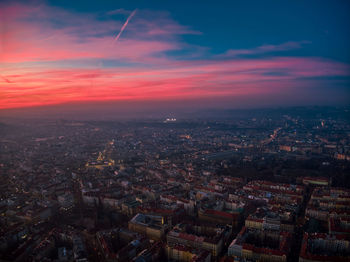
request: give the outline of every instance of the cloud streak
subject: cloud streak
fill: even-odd
[[[7,83],[12,83],[9,79],[4,77],[0,75],[1,78]]]
[[[288,42],[276,45],[265,45],[259,46],[255,48],[249,49],[242,49],[228,50],[226,53],[218,55],[218,57],[234,57],[252,55],[257,55],[269,53],[286,51],[298,49],[302,48],[306,45],[312,43],[309,41],[301,41],[297,42],[292,41]]]
[[[3,108],[15,107],[20,105],[25,106],[84,101],[115,101],[132,100],[141,101],[153,99],[159,100],[166,99],[193,99],[215,97],[221,98],[230,97],[272,95],[279,93],[287,93],[291,95],[302,90],[308,90],[318,84],[317,80],[310,80],[306,82],[302,79],[309,77],[336,76],[346,76],[348,71],[346,66],[316,59],[282,58],[273,58],[275,59],[263,60],[257,59],[253,60],[217,61],[197,62],[185,61],[163,68],[149,68],[143,67],[121,68],[117,70],[113,68],[91,69],[82,68],[68,69],[56,68],[49,70],[42,68],[28,70],[20,73],[18,69],[6,69],[7,77],[16,74],[14,83],[5,85],[2,89],[1,104]],[[282,72],[288,72],[288,74],[267,74],[275,71]]]

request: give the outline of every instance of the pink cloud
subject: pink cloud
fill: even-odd
[[[279,45],[266,45],[253,49],[227,51],[228,59],[223,60],[218,57],[212,59],[182,60],[166,55],[167,51],[180,50],[188,45],[177,38],[178,34],[195,34],[199,33],[172,21],[167,15],[158,13],[151,15],[150,11],[138,11],[139,16],[134,16],[118,42],[114,43],[113,39],[123,25],[123,21],[107,20],[102,21],[91,15],[78,15],[62,10],[49,8],[45,6],[36,7],[17,5],[6,7],[0,7],[3,21],[1,31],[0,67],[1,71],[0,84],[0,109],[8,108],[55,104],[83,101],[131,100],[135,101],[177,99],[188,99],[269,95],[291,91],[297,87],[308,88],[302,78],[309,78],[333,76],[349,76],[349,67],[345,64],[314,58],[281,57],[257,59],[238,59],[237,56],[243,54],[252,54],[301,48],[307,42],[289,42]],[[106,68],[100,65],[106,60],[113,62],[113,66]],[[65,24],[59,27],[52,20],[52,16]],[[69,64],[74,66],[65,66],[64,60],[70,60]],[[110,13],[124,13],[124,9]],[[120,63],[128,63],[122,67]]]
[[[267,53],[274,52],[289,51],[287,50],[299,49],[305,46],[306,45],[312,43],[309,41],[301,41],[297,42],[289,41],[291,42],[286,42],[281,44],[275,45],[265,45],[259,46],[255,48],[249,49],[237,49],[233,50],[231,49],[226,52],[226,53],[218,55],[220,57],[233,57],[245,55],[253,55]]]
[[[130,62],[138,62],[154,58],[157,53],[178,49],[180,44],[175,41],[159,40],[148,38],[140,39],[140,35],[148,34],[153,35],[157,30],[159,35],[164,29],[169,35],[171,31],[179,30],[181,27],[171,20],[162,18],[162,22],[160,27],[155,27],[156,21],[145,23],[143,18],[134,19],[137,24],[142,24],[143,28],[132,28],[132,22],[129,26],[131,33],[131,37],[122,37],[118,43],[114,43],[113,40],[124,23],[112,20],[100,21],[91,15],[82,16],[78,16],[60,9],[54,10],[45,6],[32,7],[20,6],[1,7],[1,13],[5,15],[1,18],[3,26],[1,32],[1,51],[0,56],[1,62],[54,61],[68,59],[87,59],[92,58],[130,60]],[[63,26],[58,27],[55,20],[64,21]]]
[[[49,70],[39,69],[21,74],[17,69],[7,69],[8,75],[17,74],[13,83],[2,82],[2,96],[1,101],[4,108],[16,105],[21,101],[22,105],[32,104],[34,97],[38,104],[71,102],[76,101],[95,101],[132,99],[137,100],[176,98],[193,98],[215,96],[234,96],[256,94],[266,94],[285,91],[294,87],[295,83],[299,78],[312,76],[335,75],[347,75],[347,69],[344,65],[331,63],[327,61],[291,58],[280,58],[271,60],[225,61],[211,62],[207,65],[202,65],[198,62],[182,62],[181,66],[177,64],[173,67],[149,69],[143,67],[116,69],[59,69]],[[265,74],[266,71],[286,69],[290,74],[281,76]]]

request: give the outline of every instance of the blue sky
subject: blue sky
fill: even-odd
[[[209,100],[212,107],[266,106],[327,104],[338,105],[349,104],[350,62],[350,28],[349,23],[350,1],[154,1],[65,1],[36,1],[3,1],[0,5],[2,30],[0,80],[2,108],[10,108],[84,102],[89,103],[128,101],[142,103],[171,101],[175,103],[183,101],[193,101],[192,105],[205,106]]]
[[[349,20],[350,10],[350,1],[326,1],[322,0],[314,1],[271,1],[267,0],[263,1],[209,1],[205,0],[191,1],[178,0],[174,1],[97,1],[64,1],[48,1],[49,5],[65,8],[79,13],[104,12],[121,8],[126,10],[143,9],[163,11],[167,11],[172,18],[178,22],[200,32],[200,35],[187,35],[183,36],[186,42],[197,45],[209,47],[211,53],[221,53],[229,49],[245,49],[252,48],[266,44],[279,44],[291,41],[310,41],[302,50],[290,51],[288,55],[315,56],[328,58],[346,62],[350,62],[350,24]]]

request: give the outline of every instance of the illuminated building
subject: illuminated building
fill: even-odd
[[[138,213],[130,220],[128,224],[128,228],[133,231],[146,235],[149,238],[155,240],[162,240],[164,237],[165,233],[167,229],[167,225],[164,225],[164,221],[162,217],[160,216],[148,215],[140,213]]]

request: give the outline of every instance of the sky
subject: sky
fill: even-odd
[[[39,1],[5,1],[0,1],[0,110],[19,109],[27,110],[38,107],[43,111],[48,106],[56,108],[88,108],[105,107],[109,110],[142,110],[146,109],[162,110],[168,108],[241,108],[305,105],[350,105],[350,1],[329,0],[303,1],[204,1],[149,1],[106,1],[81,0]]]

